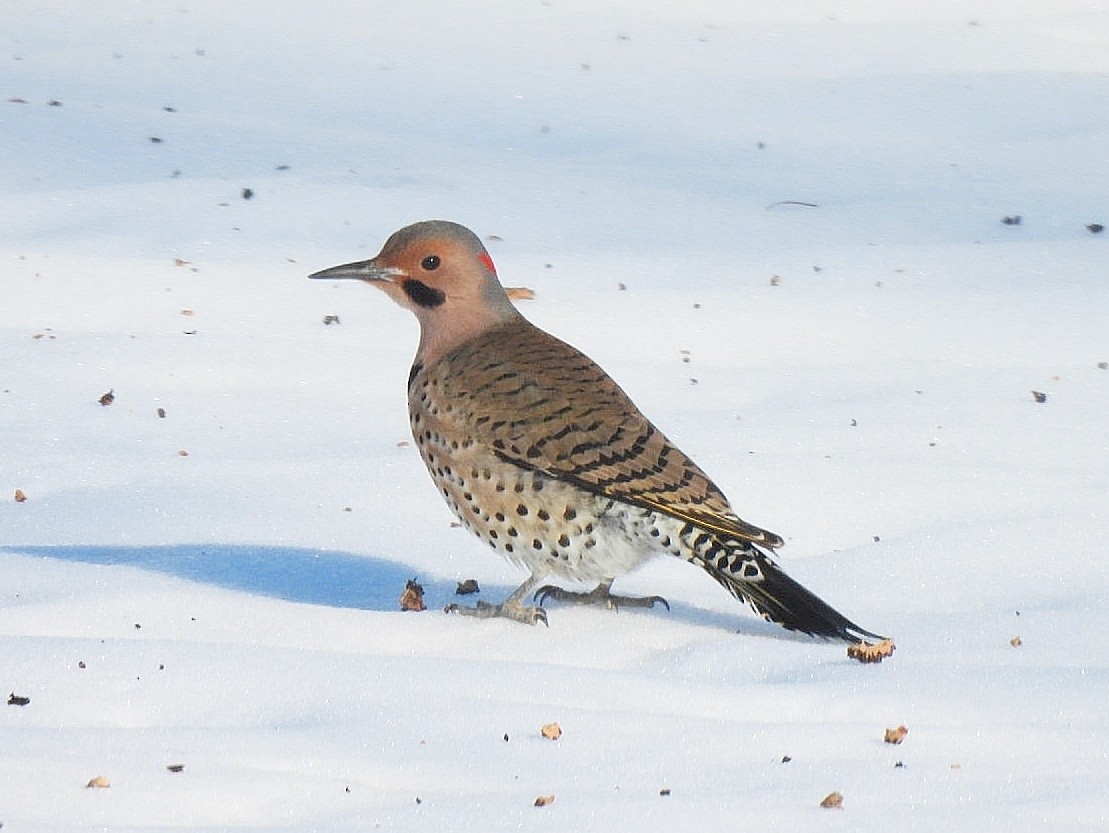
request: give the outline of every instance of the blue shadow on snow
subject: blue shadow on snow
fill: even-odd
[[[278,546],[212,544],[179,544],[158,546],[103,546],[93,545],[5,546],[0,551],[90,564],[128,566],[162,573],[209,585],[296,602],[336,607],[382,611],[395,611],[407,580],[416,577],[424,587],[428,603],[454,595],[455,583],[430,580],[418,575],[413,568],[399,563],[345,552]]]
[[[455,595],[456,583],[419,576],[414,568],[392,561],[345,552],[280,546],[215,544],[180,544],[155,546],[54,545],[0,546],[0,551],[80,563],[135,567],[223,588],[295,602],[333,607],[390,612],[399,611],[399,598],[408,579],[416,578],[425,589],[425,603],[432,610],[453,600],[472,604],[473,596],[464,600]],[[814,638],[788,631],[751,616],[710,611],[677,602],[669,612],[658,608],[634,611],[634,615],[665,616],[748,635],[788,641],[813,642]],[[510,587],[482,587],[490,600],[499,601],[512,592]]]

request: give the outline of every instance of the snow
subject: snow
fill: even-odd
[[[1109,235],[1086,229],[1109,218],[1109,10],[1091,2],[609,2],[302,4],[104,0],[60,10],[9,0],[0,7],[0,136],[0,687],[31,702],[0,708],[0,822],[9,830],[762,830],[1106,830],[1109,757],[1101,740],[1109,678],[1104,606],[1109,595],[1109,327]],[[524,313],[597,359],[732,498],[742,516],[785,536],[785,569],[864,627],[894,636],[897,654],[876,667],[847,660],[842,646],[793,636],[756,619],[688,564],[655,562],[617,584],[624,592],[663,593],[674,609],[612,612],[551,606],[549,629],[441,616],[459,580],[474,578],[494,601],[523,578],[451,522],[408,440],[403,388],[417,333],[412,317],[367,288],[306,281],[308,272],[371,255],[395,228],[432,216],[461,221],[485,237],[506,283],[536,290]],[[410,577],[425,585],[429,611],[401,614],[396,601]],[[883,744],[885,728],[908,726],[903,745]],[[818,806],[833,789],[845,795],[841,811]],[[557,742],[538,734],[552,720],[564,729]]]

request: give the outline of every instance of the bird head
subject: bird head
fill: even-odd
[[[424,221],[402,228],[390,236],[377,256],[369,260],[340,265],[311,274],[311,279],[358,279],[378,287],[399,304],[415,313],[421,327],[421,338],[416,360],[429,365],[450,351],[491,328],[519,316],[499,282],[491,257],[479,238],[467,228],[448,221]]]

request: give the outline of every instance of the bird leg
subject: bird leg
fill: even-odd
[[[494,604],[479,600],[474,607],[452,603],[445,606],[444,612],[479,618],[506,618],[526,624],[534,625],[541,621],[547,625],[547,615],[542,607],[525,606],[522,602],[531,592],[542,576],[533,574],[502,603]]]
[[[545,585],[537,590],[534,597],[542,607],[548,599],[584,604],[598,605],[611,609],[618,609],[622,607],[641,607],[650,608],[658,603],[670,610],[670,604],[661,596],[631,597],[615,595],[609,592],[614,579],[605,579],[593,590],[585,593],[568,591],[554,585]]]

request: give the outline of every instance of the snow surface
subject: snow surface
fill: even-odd
[[[7,830],[1038,830],[1107,830],[1109,658],[1109,369],[1109,235],[1085,228],[1109,220],[1109,12],[1103,3],[1033,0],[965,2],[427,2],[387,4],[108,0],[49,8],[31,0],[0,4],[0,687],[31,702],[0,706],[0,821]],[[785,536],[784,567],[860,624],[896,638],[897,654],[877,667],[848,661],[843,646],[798,638],[756,619],[688,564],[656,562],[616,586],[669,597],[672,612],[551,608],[549,629],[439,615],[466,577],[496,600],[522,578],[452,523],[407,439],[403,386],[417,334],[413,318],[370,289],[305,281],[307,272],[371,255],[394,228],[433,216],[464,222],[486,238],[505,282],[536,290],[525,314],[595,357],[732,498],[742,516]],[[429,612],[399,613],[396,599],[413,575],[426,587]],[[883,743],[885,728],[909,727],[900,747]],[[818,806],[833,789],[845,796],[841,811]],[[538,734],[552,720],[565,732],[556,742]]]

